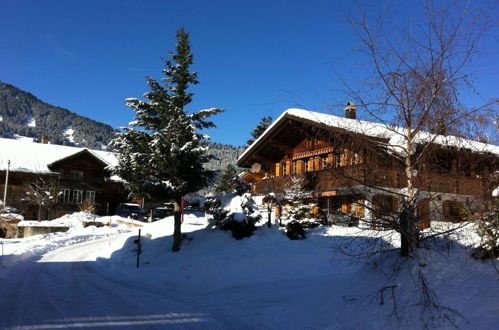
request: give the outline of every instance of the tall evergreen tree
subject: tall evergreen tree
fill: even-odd
[[[190,49],[189,35],[181,28],[177,33],[176,53],[170,52],[170,59],[164,59],[165,67],[162,71],[166,77],[161,79],[161,83],[150,77],[146,78],[151,91],[144,94],[146,101],[131,97],[125,101],[135,112],[135,121],[131,122],[129,127],[125,127],[111,143],[118,148],[118,164],[113,171],[125,180],[129,190],[136,196],[170,198],[175,201],[174,218],[174,240],[171,251],[179,251],[181,246],[181,202],[184,195],[201,189],[213,175],[213,172],[206,170],[203,165],[210,159],[201,143],[207,136],[199,133],[200,129],[215,127],[214,123],[206,119],[211,115],[221,112],[223,109],[214,108],[202,110],[189,115],[185,108],[192,100],[193,93],[188,92],[188,87],[199,83],[195,72],[189,71],[194,59]]]
[[[251,135],[251,137],[247,142],[248,146],[252,144],[255,140],[259,138],[267,128],[271,125],[273,120],[271,116],[265,116],[267,117],[263,117],[257,125],[252,131],[250,135]]]
[[[228,194],[226,193],[231,193],[234,189],[233,185],[231,183],[232,179],[237,175],[236,167],[232,164],[228,164],[221,177],[220,178],[219,182],[215,187],[215,191],[219,193]]]

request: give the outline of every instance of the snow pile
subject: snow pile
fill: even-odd
[[[18,224],[18,226],[23,227],[29,226],[32,227],[58,227],[79,228],[83,228],[83,222],[89,222],[100,221],[104,218],[108,219],[110,217],[98,217],[94,214],[83,212],[75,212],[77,213],[67,214],[57,219],[52,220],[48,221],[23,221]]]
[[[0,261],[1,265],[11,264],[30,257],[38,256],[61,247],[75,244],[80,242],[113,236],[124,233],[130,233],[132,230],[126,226],[116,224],[116,218],[124,219],[116,216],[110,217],[108,216],[100,217],[84,212],[72,213],[51,221],[21,221],[17,226],[66,227],[70,229],[66,232],[59,232],[32,236],[27,238],[19,239],[0,239],[2,245],[3,257]],[[98,227],[92,226],[84,227],[84,222],[100,222],[104,224],[108,224],[110,219],[114,219],[111,227],[107,226]]]
[[[0,220],[5,221],[19,220],[22,221],[24,220],[24,217],[22,215],[14,213],[0,213]]]

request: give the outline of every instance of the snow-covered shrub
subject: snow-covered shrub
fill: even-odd
[[[239,239],[251,236],[256,228],[255,225],[261,218],[261,216],[258,207],[252,198],[250,193],[243,193],[240,195],[236,192],[223,196],[219,202],[214,204],[210,212],[213,216],[214,223],[224,230],[231,230],[234,238]]]
[[[305,239],[306,237],[306,229],[314,228],[320,225],[320,222],[313,220],[303,220],[299,221],[295,220],[292,220],[286,223],[286,230],[285,232],[288,237],[289,238],[293,240],[301,239]]]
[[[305,230],[300,222],[296,220],[292,220],[286,224],[286,235],[287,235],[289,239],[293,240],[304,239],[306,238],[305,231]]]
[[[478,259],[490,259],[499,258],[499,199],[496,198],[494,202],[489,204],[486,210],[481,212],[482,214],[476,222],[477,224],[477,232],[481,238],[481,244],[473,251],[473,256]]]

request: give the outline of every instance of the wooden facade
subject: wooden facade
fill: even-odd
[[[361,218],[371,216],[379,210],[386,213],[399,211],[399,194],[407,185],[404,165],[383,147],[388,141],[349,130],[343,127],[336,127],[285,112],[241,157],[238,162],[238,166],[251,168],[255,162],[260,164],[261,170],[255,178],[252,190],[253,194],[264,194],[270,191],[281,194],[293,175],[304,178],[304,189],[310,192],[310,198],[331,212],[347,213]],[[440,211],[447,220],[455,220],[459,218],[456,205],[484,195],[492,173],[499,168],[499,158],[497,154],[489,153],[479,153],[435,144],[417,146],[421,148],[434,149],[424,153],[426,159],[420,160],[415,179],[415,189],[433,197]],[[421,199],[419,209],[422,227],[428,226],[434,203],[430,206],[428,200]],[[367,212],[366,202],[372,212]]]
[[[10,171],[9,176],[7,194],[7,205],[20,209],[26,219],[36,219],[38,210],[37,205],[30,205],[25,201],[26,193],[26,184],[34,183],[41,179],[50,184],[54,194],[58,195],[57,201],[49,207],[42,209],[42,219],[56,218],[68,213],[79,211],[86,205],[93,205],[96,214],[101,215],[113,214],[116,207],[119,203],[126,201],[127,194],[122,182],[111,179],[111,173],[105,168],[109,165],[84,148],[84,150],[46,165],[52,173],[35,173],[16,171]],[[0,189],[3,197],[6,171],[0,171]]]

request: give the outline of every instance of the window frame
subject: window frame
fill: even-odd
[[[89,190],[85,191],[85,201],[90,203],[95,204],[95,200],[96,192],[94,191]],[[88,197],[91,196],[91,198]]]
[[[68,203],[71,201],[71,190],[67,188],[64,188],[60,189],[58,200],[59,202]]]
[[[72,202],[75,204],[81,204],[83,200],[83,190],[80,190],[77,189],[73,190]]]

